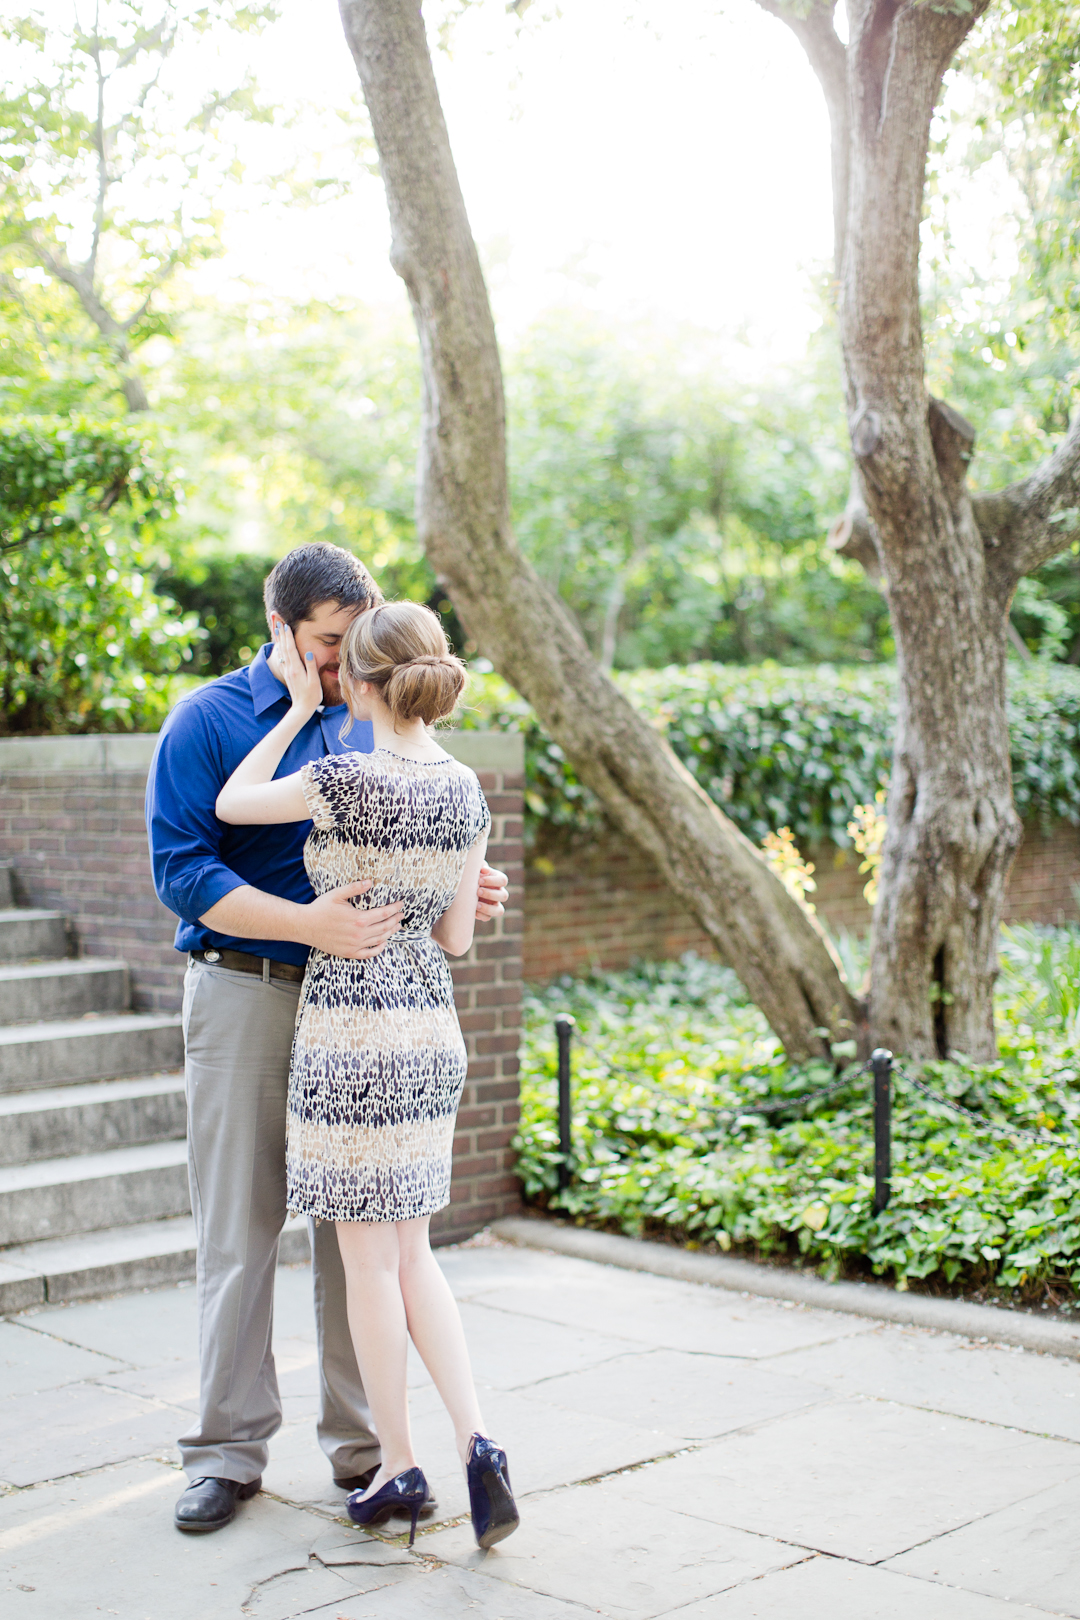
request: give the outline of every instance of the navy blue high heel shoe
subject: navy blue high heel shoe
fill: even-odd
[[[386,1483],[370,1497],[364,1498],[361,1491],[353,1492],[346,1500],[346,1508],[350,1518],[356,1524],[365,1526],[381,1524],[397,1512],[402,1511],[411,1518],[409,1546],[413,1547],[418,1517],[429,1495],[427,1482],[420,1468],[414,1466],[404,1471]]]
[[[490,1440],[476,1433],[471,1438],[467,1460],[467,1475],[473,1529],[478,1545],[485,1550],[512,1534],[521,1522],[510,1486],[506,1454]]]

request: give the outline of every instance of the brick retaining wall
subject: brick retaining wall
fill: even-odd
[[[558,974],[586,969],[615,970],[629,966],[636,959],[667,960],[690,950],[713,955],[710,942],[667,887],[652,862],[625,839],[609,833],[592,843],[547,843],[526,869],[524,971],[527,982],[545,982]],[[1029,825],[1010,878],[1005,918],[1055,924],[1080,918],[1072,886],[1080,884],[1080,830],[1061,822],[1048,835]],[[818,888],[811,898],[829,928],[863,932],[869,928],[870,911],[861,893],[867,877],[858,873],[858,856],[827,844],[809,851]]]
[[[0,739],[0,863],[13,863],[20,904],[63,910],[70,921],[74,954],[125,959],[130,964],[134,1005],[138,1010],[175,1011],[180,1005],[184,959],[172,947],[176,918],[156,899],[151,880],[143,812],[146,774],[155,738],[136,736]],[[521,737],[503,733],[461,733],[442,740],[448,750],[477,770],[493,815],[488,860],[510,874],[512,897],[507,916],[479,929],[471,952],[452,966],[459,1013],[469,1053],[469,1076],[458,1117],[451,1207],[435,1221],[439,1241],[453,1241],[520,1207],[520,1193],[509,1145],[518,1119],[518,1056],[522,970],[523,891],[522,832],[523,755]]]

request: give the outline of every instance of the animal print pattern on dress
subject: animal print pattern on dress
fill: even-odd
[[[305,868],[317,894],[364,878],[373,888],[354,902],[363,909],[404,901],[401,930],[378,957],[350,961],[312,949],[298,1006],[289,1085],[287,1147],[289,1211],[335,1221],[400,1221],[434,1213],[449,1203],[452,1144],[456,1114],[466,1074],[466,1052],[455,1010],[451,975],[441,948],[430,938],[430,929],[455,898],[467,852],[490,827],[490,814],[475,774],[451,758],[423,763],[380,749],[371,754],[329,755],[302,768],[301,779],[314,826],[305,846]]]

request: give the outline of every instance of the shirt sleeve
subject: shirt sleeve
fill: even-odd
[[[220,857],[225,828],[213,812],[217,794],[227,777],[219,739],[198,704],[189,700],[181,702],[165,723],[147,779],[146,817],[155,890],[164,905],[183,920],[193,925],[222,898],[245,883]]]
[[[314,825],[318,830],[328,831],[354,820],[361,805],[366,756],[352,752],[344,754],[330,754],[309,762],[301,768],[300,775],[303,792]]]

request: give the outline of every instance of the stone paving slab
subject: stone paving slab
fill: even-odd
[[[910,1328],[886,1327],[826,1347],[797,1352],[771,1363],[776,1372],[805,1377],[845,1395],[862,1394],[1080,1442],[1080,1368],[1072,1361]]]
[[[574,1414],[527,1394],[485,1390],[480,1392],[485,1417],[494,1435],[503,1436],[512,1456],[512,1477],[515,1493],[521,1497],[617,1470],[677,1451],[682,1441],[673,1434],[643,1429],[600,1415]],[[290,1423],[275,1437],[263,1486],[275,1495],[329,1512],[343,1513],[344,1495],[333,1486],[328,1464],[317,1443],[311,1421]],[[468,1513],[468,1496],[449,1421],[433,1386],[415,1392],[410,1403],[414,1448],[438,1500],[438,1523]]]
[[[804,1550],[730,1527],[706,1527],[679,1510],[676,1499],[664,1506],[637,1501],[625,1494],[619,1479],[550,1494],[528,1503],[524,1529],[485,1555],[478,1550],[468,1525],[426,1534],[420,1543],[423,1552],[466,1568],[481,1569],[485,1575],[584,1606],[620,1620],[647,1620],[679,1611],[683,1605],[804,1557]]]
[[[8,1397],[43,1391],[68,1383],[112,1373],[117,1365],[114,1359],[63,1342],[34,1331],[19,1323],[0,1322],[0,1392]]]
[[[690,1251],[675,1244],[647,1241],[581,1228],[558,1219],[535,1217],[505,1217],[492,1223],[488,1237],[552,1254],[561,1254],[642,1273],[673,1278],[711,1287],[899,1324],[1019,1346],[1042,1353],[1080,1360],[1080,1324],[1043,1314],[897,1290],[880,1282],[827,1282],[815,1275],[780,1264],[766,1265],[731,1256]]]
[[[483,1413],[494,1436],[503,1437],[509,1455],[514,1492],[523,1497],[636,1465],[648,1459],[665,1456],[678,1449],[681,1443],[677,1436],[597,1414],[570,1413],[545,1401],[541,1384],[533,1394],[485,1390],[480,1391]],[[430,1459],[433,1477],[439,1483],[440,1518],[468,1511],[468,1499],[450,1425],[434,1388],[420,1392],[411,1403],[417,1452]]]
[[[346,1493],[333,1485],[330,1464],[318,1444],[313,1419],[305,1418],[285,1423],[271,1442],[269,1463],[263,1475],[264,1491],[281,1499],[327,1515],[343,1516]]]
[[[1017,1604],[1040,1606],[1056,1614],[1080,1617],[1080,1480],[1075,1479],[1018,1502],[891,1561],[889,1568],[933,1582],[952,1583]]]
[[[82,1615],[118,1615],[124,1620],[239,1620],[249,1599],[290,1569],[307,1570],[311,1546],[326,1529],[323,1520],[262,1497],[243,1505],[233,1526],[208,1538],[178,1535],[171,1523],[171,1508],[183,1480],[175,1468],[142,1461],[0,1498],[0,1591],[7,1620],[82,1620]],[[350,1566],[333,1576],[343,1599],[394,1574],[395,1549],[374,1548],[382,1563]],[[287,1605],[278,1611],[278,1620],[298,1612]],[[267,1602],[261,1614],[269,1618],[275,1606]]]
[[[542,1380],[534,1391],[545,1400],[575,1412],[630,1419],[646,1427],[662,1428],[685,1439],[706,1439],[833,1398],[824,1385],[776,1373],[755,1363],[734,1367],[726,1358],[676,1351],[643,1349],[605,1362],[590,1370]]]
[[[627,1289],[625,1276],[608,1267],[597,1268],[591,1262],[562,1259],[560,1271],[516,1281],[509,1279],[494,1288],[470,1294],[474,1303],[656,1347],[742,1358],[760,1358],[872,1331],[874,1325],[843,1314],[817,1311],[781,1302],[757,1300],[667,1279],[639,1277],[636,1288]]]
[[[578,1602],[566,1603],[528,1590],[512,1588],[483,1574],[447,1567],[414,1568],[409,1575],[396,1573],[377,1589],[342,1604],[336,1604],[304,1615],[304,1620],[580,1620],[587,1613]]]
[[[91,1384],[76,1384],[33,1395],[9,1397],[0,1408],[0,1478],[13,1486],[26,1486],[160,1451],[172,1450],[177,1436],[189,1423],[189,1416],[163,1404]]]
[[[103,1300],[46,1306],[24,1313],[18,1319],[18,1324],[111,1357],[124,1366],[154,1366],[172,1360],[193,1359],[197,1354],[197,1330],[194,1287],[182,1282],[162,1289],[149,1289]]]
[[[337,1615],[343,1603],[356,1596],[357,1585],[334,1570],[310,1562],[303,1566],[286,1570],[257,1585],[243,1605],[243,1612],[260,1620],[290,1620],[294,1616],[324,1609],[327,1613]]]
[[[557,1255],[523,1249],[508,1245],[437,1250],[437,1257],[455,1296],[460,1300],[468,1299],[495,1286],[556,1283],[574,1273],[567,1273],[565,1258]]]
[[[1051,1620],[1046,1611],[1027,1608],[1019,1612],[1014,1605],[939,1584],[931,1586],[921,1580],[901,1577],[885,1569],[819,1556],[678,1611],[678,1620],[1022,1620]]]
[[[524,1388],[545,1380],[604,1364],[627,1351],[626,1341],[590,1329],[576,1329],[530,1317],[526,1325],[520,1316],[478,1302],[463,1302],[460,1307],[478,1384],[501,1389]]]
[[[20,1450],[0,1442],[33,1476],[48,1468],[53,1481],[0,1491],[0,1614],[62,1620],[117,1613],[124,1620],[508,1620],[564,1620],[594,1613],[633,1620],[1005,1620],[1012,1614],[1080,1616],[1075,1550],[1080,1513],[1080,1448],[1074,1422],[1074,1364],[719,1290],[563,1256],[480,1245],[439,1254],[465,1315],[490,1428],[506,1444],[524,1521],[518,1534],[483,1557],[472,1541],[450,1425],[422,1366],[411,1367],[413,1422],[418,1454],[441,1499],[438,1520],[422,1528],[415,1548],[350,1527],[315,1435],[317,1384],[310,1272],[300,1267],[278,1272],[275,1349],[287,1421],[272,1442],[266,1490],[217,1536],[182,1538],[170,1521],[183,1478],[169,1463],[195,1402],[195,1289],[175,1286],[86,1304],[38,1307],[0,1328],[0,1387]]]
[[[131,1368],[99,1377],[98,1382],[106,1387],[165,1402],[174,1408],[190,1414],[199,1412],[199,1364],[194,1358],[187,1360],[172,1360],[148,1367]]]
[[[1070,1445],[939,1414],[866,1400],[843,1402],[782,1418],[624,1477],[620,1490],[645,1503],[679,1503],[682,1512],[758,1533],[770,1533],[807,1548],[870,1562],[880,1561],[1071,1478],[1080,1479],[1080,1451]]]

